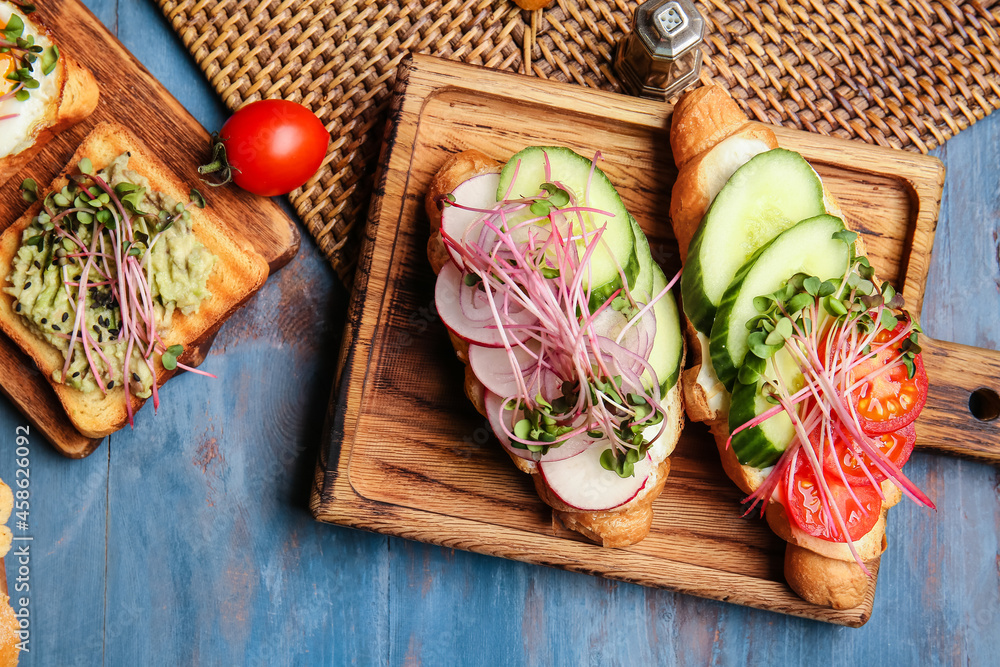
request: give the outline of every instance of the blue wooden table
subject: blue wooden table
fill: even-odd
[[[302,251],[221,332],[204,367],[220,376],[218,382],[185,375],[168,384],[158,416],[144,410],[135,427],[111,436],[92,457],[78,462],[61,458],[39,437],[30,438],[31,500],[30,541],[30,648],[21,665],[123,665],[534,664],[544,665],[735,664],[997,664],[1000,648],[1000,473],[991,466],[917,453],[907,471],[937,503],[937,513],[904,502],[892,511],[873,618],[856,630],[315,523],[306,507],[347,297],[304,229]],[[924,326],[933,337],[994,349],[1000,348],[1000,113],[955,137],[936,153],[949,169],[924,310]],[[208,129],[218,128],[226,113],[151,0],[85,0],[87,5]],[[25,419],[0,397],[0,478],[13,479],[15,430]],[[14,587],[16,574],[8,559],[8,582]]]

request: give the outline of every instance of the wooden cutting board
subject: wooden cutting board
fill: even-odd
[[[783,581],[784,543],[761,521],[741,519],[741,492],[724,476],[713,441],[703,424],[687,424],[673,457],[664,494],[655,502],[652,532],[643,542],[625,549],[603,549],[564,529],[537,497],[527,475],[517,472],[463,392],[463,366],[456,358],[434,305],[434,275],[424,254],[429,230],[422,202],[431,177],[449,154],[472,147],[502,161],[526,145],[566,145],[587,156],[602,151],[604,169],[649,237],[654,258],[673,276],[680,264],[666,213],[675,172],[668,141],[671,108],[663,104],[415,56],[399,73],[344,340],[312,501],[313,514],[321,520],[488,554],[564,568],[856,627],[868,620],[874,597],[874,577],[863,605],[841,612],[809,605],[792,592]],[[780,143],[807,156],[839,199],[853,227],[864,233],[878,274],[900,286],[914,313],[919,313],[944,177],[942,164],[934,158],[776,128]],[[920,447],[1000,462],[998,422],[980,422],[969,413],[970,392],[984,387],[996,392],[1000,370],[999,353],[927,340],[924,354],[933,389],[918,427]]]
[[[272,273],[288,263],[298,250],[300,237],[294,222],[275,201],[249,194],[233,186],[214,188],[201,184],[196,168],[208,160],[209,134],[79,0],[54,0],[37,3],[40,20],[49,27],[63,52],[72,54],[92,71],[101,88],[101,100],[93,116],[55,138],[23,169],[0,188],[0,232],[28,209],[17,188],[24,178],[31,177],[43,188],[66,165],[83,138],[96,123],[107,120],[124,124],[158,154],[161,160],[181,179],[205,193],[212,213],[267,259]],[[85,438],[72,427],[49,384],[24,354],[4,336],[0,336],[0,389],[62,455],[79,459],[92,453],[103,439]],[[217,329],[199,342],[194,361],[200,363],[207,354]]]

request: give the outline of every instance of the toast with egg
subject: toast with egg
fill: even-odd
[[[11,287],[10,277],[15,259],[24,242],[24,233],[41,211],[42,204],[40,200],[0,235],[0,277],[4,289],[0,289],[0,327],[35,363],[52,386],[74,427],[86,437],[102,437],[123,427],[129,418],[124,387],[115,386],[102,395],[99,391],[84,392],[56,380],[52,375],[62,369],[65,360],[62,352],[44,340],[25,318],[15,312],[16,300],[8,291]],[[192,206],[190,222],[195,237],[216,259],[206,285],[211,294],[191,313],[174,312],[168,329],[160,331],[165,346],[182,345],[186,354],[196,354],[198,343],[214,333],[228,317],[262,286],[269,273],[267,261],[237,237],[210,213],[211,208],[201,209]],[[68,183],[68,178],[84,158],[91,160],[95,174],[119,155],[129,154],[128,168],[146,178],[151,190],[168,195],[178,201],[187,201],[189,188],[164,165],[150,149],[121,125],[105,122],[98,125],[87,135],[68,166],[47,191],[57,191]],[[155,385],[160,386],[177,371],[165,369],[157,356],[155,363]],[[132,410],[138,410],[146,400],[131,394]]]
[[[60,51],[54,67],[48,74],[43,74],[39,59],[33,68],[38,87],[28,91],[28,99],[21,101],[12,96],[18,83],[7,78],[22,65],[12,51],[0,54],[0,186],[21,169],[57,134],[88,117],[96,108],[99,98],[99,87],[91,72],[69,54]],[[22,34],[26,40],[29,35],[36,46],[48,48],[57,46],[50,32],[33,14],[28,14],[10,2],[0,0],[0,26],[8,26],[15,15],[24,25]]]

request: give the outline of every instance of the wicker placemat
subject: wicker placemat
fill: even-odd
[[[325,123],[333,138],[325,165],[315,179],[291,196],[294,206],[344,282],[350,282],[361,228],[364,224],[390,85],[397,65],[408,52],[428,53],[471,63],[606,89],[618,89],[611,64],[614,44],[628,29],[636,2],[620,0],[559,0],[545,11],[521,11],[508,0],[376,0],[156,0],[229,108],[260,98],[281,97],[308,104]],[[993,0],[954,2],[947,0],[697,0],[708,21],[702,81],[725,84],[752,118],[816,132],[926,152],[1000,106],[1000,2]]]

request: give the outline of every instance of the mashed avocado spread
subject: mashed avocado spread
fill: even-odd
[[[194,235],[190,213],[185,205],[164,194],[152,190],[146,178],[128,168],[129,156],[126,152],[93,177],[83,173],[91,168],[87,160],[65,188],[47,195],[41,212],[25,230],[4,291],[15,297],[14,309],[35,333],[60,350],[69,361],[65,379],[61,368],[52,373],[55,380],[86,392],[118,386],[123,382],[128,353],[129,393],[145,398],[150,395],[154,378],[152,359],[166,350],[160,337],[170,328],[175,309],[186,315],[197,311],[202,301],[211,296],[206,284],[217,260]],[[98,179],[107,184],[112,192],[105,190]],[[129,230],[121,223],[128,219]]]

